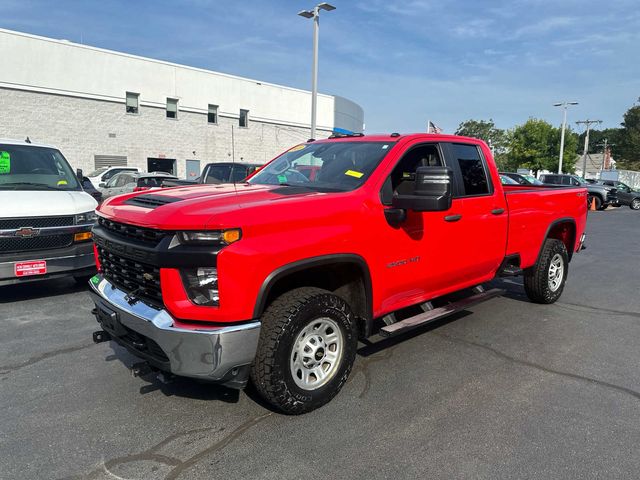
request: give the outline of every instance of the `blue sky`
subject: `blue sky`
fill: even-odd
[[[640,12],[638,0],[559,0],[460,1],[430,0],[332,0],[337,10],[321,14],[319,91],[348,97],[364,107],[367,132],[424,131],[428,118],[451,133],[464,119],[493,119],[500,128],[509,128],[535,116],[559,125],[562,113],[551,104],[565,99],[581,102],[569,112],[569,122],[590,117],[604,120],[603,127],[617,127],[627,109],[640,97]],[[263,1],[245,0],[90,0],[0,0],[0,23],[1,27],[179,63],[305,89],[310,89],[312,22],[295,14],[314,5],[312,0]]]

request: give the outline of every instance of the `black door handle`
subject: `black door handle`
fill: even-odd
[[[505,210],[502,208],[497,208],[495,209],[494,209],[490,212],[494,215],[499,215],[503,213],[504,213]]]
[[[459,214],[455,214],[453,215],[449,215],[444,217],[444,220],[448,222],[454,222],[459,221],[462,217],[463,216]]]

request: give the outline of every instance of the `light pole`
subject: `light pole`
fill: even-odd
[[[298,15],[307,18],[312,18],[314,22],[313,39],[313,53],[312,76],[312,93],[311,116],[311,138],[315,139],[316,127],[317,94],[318,53],[319,18],[320,10],[330,11],[336,8],[328,3],[324,2],[315,6],[313,10],[304,10],[299,12]]]
[[[552,106],[562,106],[564,111],[563,116],[563,120],[561,134],[561,141],[559,158],[559,162],[558,173],[561,174],[562,172],[563,154],[565,133],[567,114],[567,109],[569,105],[577,105],[579,102],[566,102],[556,103]]]

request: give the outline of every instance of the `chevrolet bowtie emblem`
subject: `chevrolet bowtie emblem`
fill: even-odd
[[[36,229],[31,227],[23,227],[21,228],[15,232],[15,236],[17,236],[23,238],[29,238],[34,237],[39,235],[40,231],[40,229]]]

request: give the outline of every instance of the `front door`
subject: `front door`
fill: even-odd
[[[194,181],[200,176],[200,161],[196,160],[188,159],[186,162],[186,179]]]

